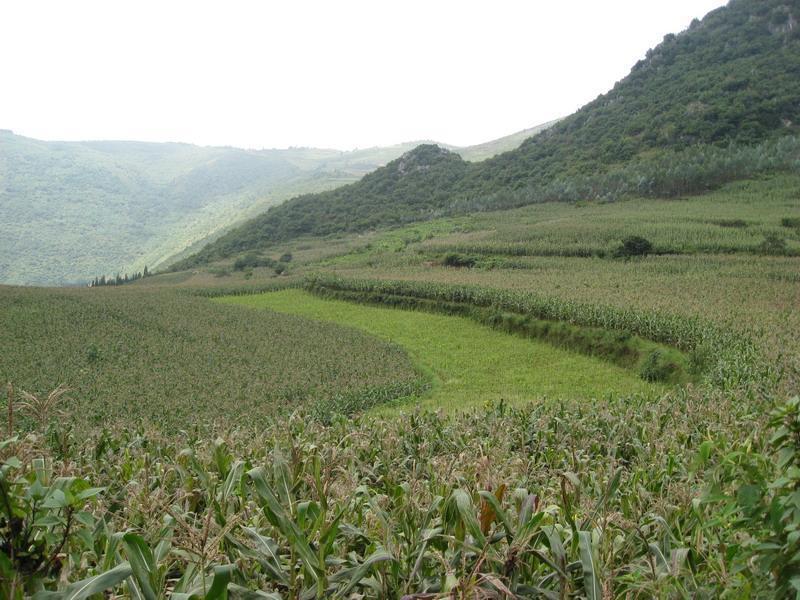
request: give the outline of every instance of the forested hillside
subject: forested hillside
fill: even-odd
[[[689,29],[677,35],[669,35],[634,66],[630,74],[611,90],[555,126],[543,136],[526,142],[517,150],[501,156],[474,170],[461,189],[473,192],[492,192],[499,186],[517,187],[546,184],[551,178],[596,173],[655,150],[681,150],[700,144],[728,145],[732,143],[752,145],[774,136],[797,133],[800,122],[800,2],[783,0],[733,0],[729,4],[692,23]]]
[[[0,136],[0,282],[48,284],[87,280],[97,274],[153,267],[192,244],[216,234],[235,223],[297,193],[331,188],[354,180],[387,160],[380,151],[347,153],[331,150],[303,149],[249,151],[231,148],[206,148],[185,144],[164,144],[133,142],[44,142],[4,132]],[[389,157],[403,152],[404,146],[389,150]]]
[[[309,148],[251,151],[233,148],[200,147],[188,144],[109,141],[81,142],[44,142],[0,130],[0,283],[47,284],[85,282],[98,275],[140,271],[146,266],[157,267],[184,252],[195,251],[233,225],[261,213],[266,208],[298,194],[326,190],[352,182],[415,147],[419,142],[347,151]],[[519,133],[471,148],[454,149],[473,161],[520,145],[524,134]],[[525,132],[537,131],[548,124]]]
[[[189,267],[295,237],[391,226],[438,215],[517,206],[548,200],[610,200],[630,194],[658,197],[705,191],[731,180],[794,167],[800,155],[796,138],[800,116],[800,2],[781,0],[734,0],[677,35],[669,35],[608,92],[543,133],[528,139],[518,148],[477,164],[466,164],[458,157],[423,146],[357,183],[334,191],[299,197],[269,211],[225,235],[195,255],[177,264],[176,268]],[[409,162],[418,167],[406,172],[402,167]]]

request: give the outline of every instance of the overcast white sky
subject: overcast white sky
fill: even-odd
[[[380,1],[110,0],[1,0],[0,7],[0,127],[43,140],[127,139],[250,147],[316,146],[348,149],[428,138],[461,146],[482,142],[570,113],[607,90],[668,33],[685,29],[692,20],[723,4],[725,0],[487,0],[483,2],[431,0]]]

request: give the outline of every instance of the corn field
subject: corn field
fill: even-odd
[[[748,597],[771,586],[770,561],[786,561],[782,550],[757,539],[753,523],[774,504],[792,506],[768,480],[776,452],[788,474],[797,462],[798,407],[795,400],[773,422],[785,428],[769,442],[770,430],[760,414],[726,394],[703,395],[682,390],[654,403],[623,399],[586,404],[541,404],[513,410],[501,404],[453,417],[416,412],[399,419],[337,419],[326,427],[299,411],[279,425],[256,431],[238,427],[212,441],[184,432],[116,427],[80,437],[60,435],[56,423],[36,435],[15,435],[2,443],[2,561],[0,567],[4,597],[86,598],[105,591],[133,597],[362,598],[485,598]]]

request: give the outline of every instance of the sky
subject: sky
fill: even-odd
[[[262,148],[305,146],[350,149],[427,139],[462,146],[483,142],[566,115],[607,90],[668,33],[682,31],[695,19],[724,4],[724,0],[490,0],[317,1],[219,0],[1,0],[0,5],[0,127],[31,137],[50,140],[124,139]]]

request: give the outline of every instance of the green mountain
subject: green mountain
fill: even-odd
[[[509,207],[551,200],[608,200],[631,194],[665,196],[704,191],[727,181],[796,164],[800,145],[794,137],[800,124],[800,6],[798,0],[732,0],[727,6],[713,11],[678,35],[669,35],[634,66],[630,74],[606,93],[542,133],[526,140],[519,148],[471,165],[445,150],[423,145],[355,183],[329,192],[301,196],[272,209],[227,234],[174,267],[185,268],[304,235],[318,235],[396,225],[439,215]]]
[[[331,189],[354,181],[415,147],[419,142],[349,151],[307,148],[253,151],[231,148],[200,147],[187,144],[108,141],[86,142],[44,142],[0,130],[0,283],[25,284],[59,284],[86,281],[99,274],[141,271],[146,264],[152,269],[195,251],[233,226],[295,195]],[[454,149],[475,160],[520,145],[522,138],[516,134],[473,148]]]

